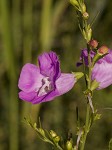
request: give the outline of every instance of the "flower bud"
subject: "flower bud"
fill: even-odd
[[[51,129],[50,134],[53,138],[57,136],[57,134],[52,130]]]
[[[71,141],[67,141],[66,145],[66,149],[68,150],[72,150],[72,142]]]
[[[60,137],[59,136],[55,136],[57,137],[54,137],[54,140],[57,144],[60,140]]]
[[[92,34],[92,29],[90,27],[88,30],[88,36],[87,41],[89,42],[91,40]]]
[[[108,53],[109,49],[107,46],[102,46],[98,49],[98,53],[102,55],[104,55]]]
[[[34,128],[35,130],[37,128],[37,124],[35,122],[33,126]]]
[[[82,10],[82,14],[86,12],[86,5],[83,3],[81,6]]]
[[[101,46],[98,50],[96,54],[93,59],[93,64],[94,64],[100,59],[107,54],[108,54],[109,50],[110,49],[106,46]]]
[[[93,49],[97,48],[98,44],[97,40],[92,40],[89,42],[89,46]]]
[[[77,0],[70,0],[70,3],[74,6],[80,7],[79,6],[79,4]]]
[[[45,136],[45,131],[41,128],[38,129],[40,134],[44,136]]]
[[[89,14],[86,12],[83,13],[83,18],[86,19],[90,18],[89,17]]]

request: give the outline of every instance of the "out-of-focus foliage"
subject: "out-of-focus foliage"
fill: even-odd
[[[33,120],[38,122],[38,116],[40,116],[43,127],[49,130],[52,129],[65,138],[67,138],[68,133],[72,132],[74,141],[76,140],[76,115],[75,110],[77,105],[80,113],[80,120],[84,123],[86,101],[84,100],[82,92],[85,88],[83,79],[80,80],[70,92],[50,102],[39,105],[32,105],[24,102],[18,99],[18,91],[17,82],[21,68],[26,62],[37,63],[37,56],[44,51],[54,50],[59,55],[63,72],[79,71],[81,68],[76,68],[76,63],[79,59],[81,49],[86,46],[79,30],[75,11],[73,7],[69,4],[67,0],[0,0],[0,150],[49,150],[53,148],[38,139],[35,133],[22,122],[24,116],[31,116]],[[98,110],[102,115],[102,117],[93,127],[87,139],[86,150],[107,150],[109,141],[112,136],[112,85],[106,89],[94,93],[94,103]],[[98,40],[100,44],[106,45],[112,49],[112,0],[93,0],[95,1],[85,0],[90,16],[90,23],[96,15],[97,17],[93,25],[93,37]]]

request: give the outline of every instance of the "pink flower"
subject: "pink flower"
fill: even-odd
[[[102,58],[97,61],[94,66],[92,70],[92,80],[96,80],[99,84],[99,87],[96,89],[99,90],[105,88],[112,84],[112,50],[109,50],[107,55],[106,55]],[[88,54],[87,49],[83,49],[81,55],[80,60],[81,62],[83,58],[84,59],[85,65],[88,66]],[[91,51],[91,61],[95,55],[95,52]],[[83,62],[77,64],[79,67],[79,65]]]
[[[61,73],[59,61],[57,56],[56,53],[52,52],[46,53],[44,53],[38,57],[39,65],[39,67],[35,65],[28,63],[23,66],[20,76],[18,86],[21,91],[19,93],[19,98],[25,101],[26,101],[30,102],[34,104],[44,102],[53,100],[54,98],[63,94],[69,91],[74,85],[76,81],[76,78],[74,78],[74,75],[70,73]]]

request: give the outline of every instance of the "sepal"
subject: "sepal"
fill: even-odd
[[[75,80],[78,80],[83,77],[84,73],[80,72],[73,72],[71,73],[75,75],[73,76],[77,79]]]
[[[101,54],[97,52],[93,59],[93,65],[100,59],[107,55],[109,53],[103,54]]]
[[[93,80],[91,84],[90,90],[92,91],[98,88],[100,83],[95,80]]]

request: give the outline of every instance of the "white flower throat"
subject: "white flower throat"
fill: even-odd
[[[42,79],[42,85],[40,89],[39,90],[38,96],[42,96],[53,90],[53,87],[52,82],[51,82],[49,77],[46,77]]]

